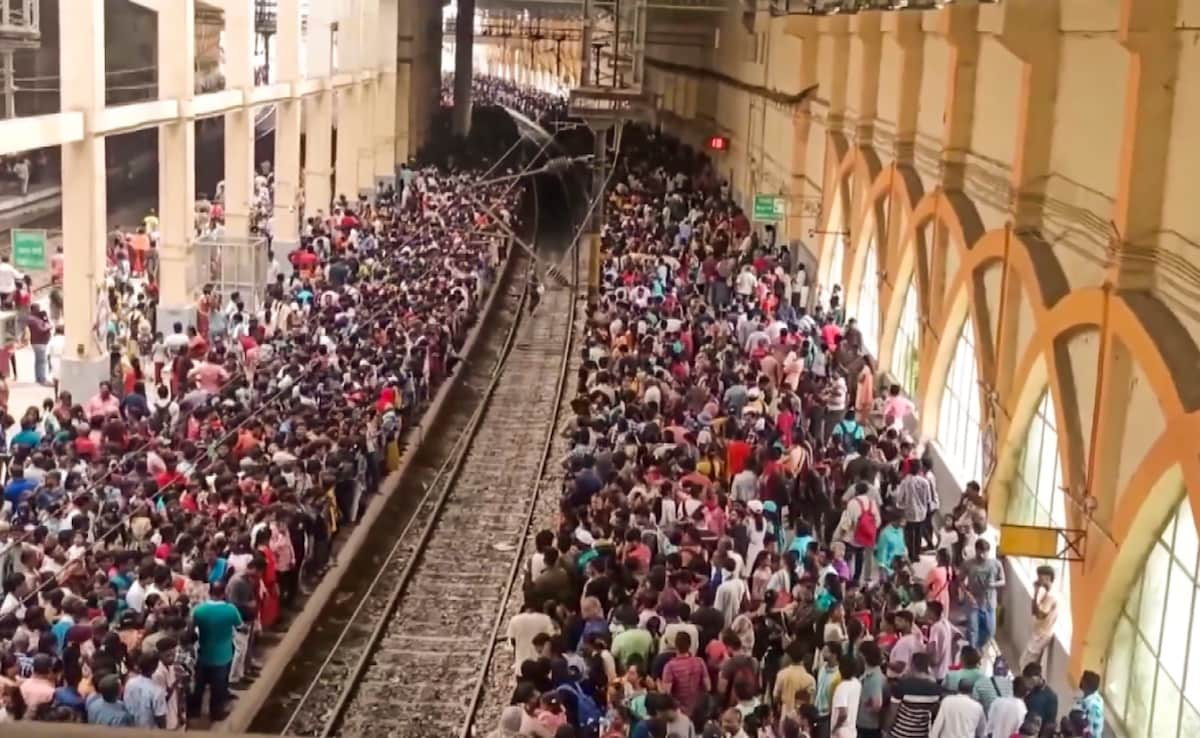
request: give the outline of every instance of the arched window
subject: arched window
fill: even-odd
[[[1066,502],[1063,490],[1061,463],[1058,447],[1057,419],[1051,394],[1045,391],[1027,431],[1019,469],[1012,486],[1006,520],[1011,524],[1063,528],[1067,527]],[[1034,559],[1025,557],[1009,557],[1015,568],[1030,584],[1036,579],[1036,569],[1042,565],[1050,565],[1056,569],[1055,588],[1058,592],[1058,615],[1055,627],[1057,636],[1068,648],[1071,641],[1071,624],[1069,566],[1067,561]]]
[[[920,337],[920,326],[917,296],[914,283],[910,282],[906,291],[890,363],[890,372],[909,397],[915,398],[918,383]]]
[[[947,375],[940,405],[937,440],[943,450],[946,463],[963,483],[972,480],[982,482],[982,415],[980,407],[976,357],[973,344],[974,334],[972,320],[968,317],[964,323],[956,344]]]
[[[1200,610],[1200,588],[1197,583],[1197,568],[1200,555],[1200,539],[1186,494],[1176,511],[1155,542],[1143,567],[1138,572],[1109,646],[1103,692],[1109,706],[1109,718],[1131,738],[1190,738],[1200,735],[1200,617],[1193,615]]]
[[[875,241],[873,237],[868,245],[858,298],[858,304],[854,314],[863,337],[864,349],[873,357],[878,356],[879,318],[879,288]]]

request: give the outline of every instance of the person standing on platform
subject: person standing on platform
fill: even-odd
[[[40,306],[35,303],[31,305],[27,323],[31,344],[34,354],[34,368],[35,380],[39,385],[46,386],[51,385],[48,363],[48,347],[53,335],[53,327]]]
[[[229,683],[230,671],[234,658],[234,639],[236,630],[243,626],[243,620],[238,607],[225,600],[225,588],[222,583],[211,584],[208,601],[196,607],[191,616],[198,633],[198,652],[194,687],[189,699],[189,715],[193,717],[199,716],[206,691],[211,689],[209,716],[214,722],[226,717],[225,707],[229,699]]]
[[[1020,666],[1036,662],[1040,663],[1046,647],[1052,642],[1058,613],[1058,596],[1053,590],[1056,574],[1055,569],[1047,564],[1037,567],[1031,606],[1032,614],[1034,618],[1032,633],[1021,657]]]

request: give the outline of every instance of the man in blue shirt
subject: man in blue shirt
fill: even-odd
[[[133,722],[136,727],[162,729],[166,727],[167,717],[167,691],[151,678],[158,667],[158,655],[142,653],[137,660],[137,672],[126,682],[124,694],[125,705],[133,717]]]
[[[120,698],[120,678],[114,674],[106,674],[97,681],[97,692],[88,697],[86,704],[87,721],[89,724],[113,727],[134,727],[134,718]]]
[[[26,420],[21,423],[21,429],[12,439],[9,447],[15,450],[19,445],[29,449],[36,447],[41,441],[42,435],[36,428],[36,423]]]
[[[1082,692],[1082,696],[1076,704],[1076,709],[1082,711],[1087,720],[1091,736],[1098,737],[1104,735],[1104,703],[1100,693],[1101,678],[1099,674],[1090,670],[1085,670],[1081,676],[1079,686]]]
[[[24,470],[22,466],[15,466],[11,471],[11,478],[4,491],[4,496],[7,501],[11,503],[14,508],[19,504],[26,495],[33,492],[37,485],[35,481],[24,478]]]

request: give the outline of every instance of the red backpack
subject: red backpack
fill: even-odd
[[[852,541],[854,545],[863,548],[874,548],[877,539],[879,519],[874,504],[863,495],[854,499],[860,506],[860,512],[854,529]]]

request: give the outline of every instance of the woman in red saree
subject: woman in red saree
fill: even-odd
[[[259,620],[261,627],[265,630],[270,629],[278,620],[280,613],[280,599],[278,583],[278,573],[276,557],[270,546],[270,527],[263,527],[255,537],[255,547],[258,553],[264,557],[266,564],[261,579],[261,586],[259,606]]]

